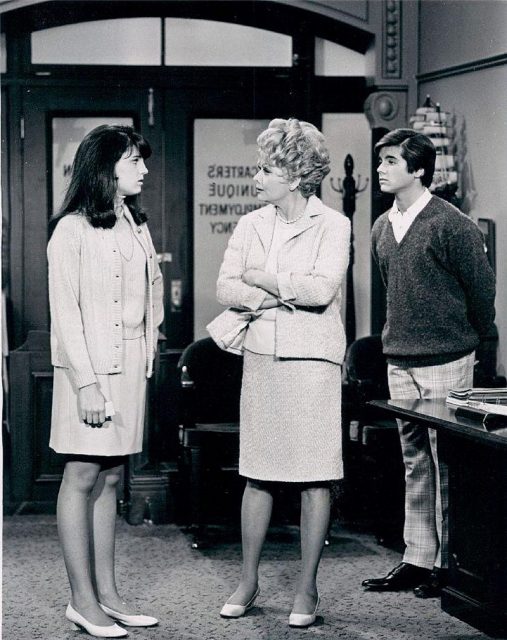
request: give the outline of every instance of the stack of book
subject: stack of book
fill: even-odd
[[[476,388],[458,389],[450,389],[446,400],[448,404],[452,404],[460,406],[469,406],[469,403],[479,403],[486,404],[486,409],[492,409],[496,405],[500,405],[501,412],[505,410],[507,416],[507,407],[501,405],[507,405],[507,387],[488,388],[474,387]]]
[[[449,390],[446,400],[447,404],[456,408],[456,415],[458,416],[481,421],[486,428],[499,428],[507,426],[507,387],[495,388],[476,388],[460,389],[453,389]]]

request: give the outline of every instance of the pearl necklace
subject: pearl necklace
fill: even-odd
[[[293,224],[300,220],[304,215],[305,214],[305,210],[298,216],[292,220],[288,220],[279,214],[278,207],[276,210],[276,215],[280,221],[281,221],[286,224]]]

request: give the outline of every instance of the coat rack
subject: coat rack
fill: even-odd
[[[353,176],[354,166],[354,162],[351,155],[347,154],[344,162],[345,176],[343,180],[337,179],[338,186],[336,188],[333,183],[333,178],[329,179],[333,190],[342,194],[342,206],[343,212],[349,219],[351,223],[350,259],[347,272],[346,289],[345,328],[347,345],[351,344],[356,338],[356,323],[353,276],[354,252],[353,217],[356,207],[356,196],[368,187],[368,178],[365,179],[364,186],[361,187],[361,175],[358,174],[357,184]]]

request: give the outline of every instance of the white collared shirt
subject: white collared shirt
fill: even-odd
[[[417,216],[426,206],[429,202],[432,196],[429,190],[425,187],[424,191],[410,207],[403,213],[399,211],[396,201],[396,199],[388,215],[389,220],[392,225],[393,233],[398,244],[403,238]]]

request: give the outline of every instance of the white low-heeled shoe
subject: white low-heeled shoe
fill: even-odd
[[[294,627],[299,627],[301,628],[308,627],[314,624],[316,620],[316,615],[320,602],[320,596],[318,596],[315,608],[312,614],[304,614],[291,612],[289,619],[289,626]]]
[[[247,611],[253,607],[254,603],[260,592],[259,587],[257,589],[252,597],[246,605],[235,604],[225,603],[220,612],[220,616],[227,618],[238,618],[243,616]]]
[[[75,630],[84,629],[90,636],[105,638],[116,638],[129,636],[128,635],[127,631],[115,623],[111,625],[105,626],[94,625],[87,620],[72,607],[70,602],[67,607],[65,615],[68,620],[72,623]]]
[[[127,626],[138,627],[150,627],[158,624],[158,619],[151,616],[141,615],[135,615],[125,614],[114,610],[100,603],[98,604],[106,614]]]

